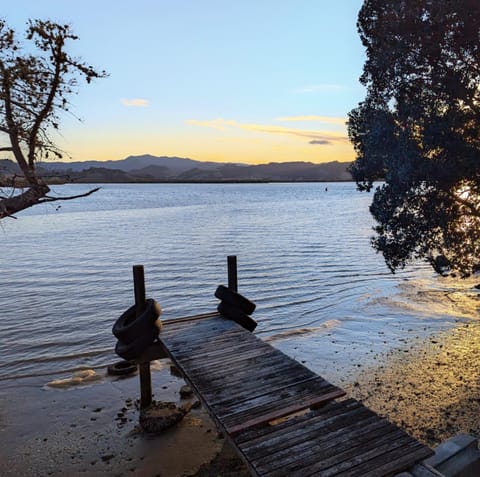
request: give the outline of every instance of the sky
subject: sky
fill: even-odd
[[[365,60],[365,54],[356,30],[357,14],[362,4],[362,0],[128,0],[87,0],[79,1],[51,0],[17,0],[2,5],[1,15],[11,27],[22,33],[29,18],[49,19],[62,23],[69,23],[80,39],[70,44],[69,52],[110,75],[91,84],[82,83],[76,96],[72,98],[74,115],[62,116],[61,135],[55,140],[72,160],[114,160],[140,154],[186,157],[202,161],[257,163],[296,161],[322,162],[354,160],[354,151],[348,140],[345,123],[348,112],[362,100],[365,94],[358,80]]]

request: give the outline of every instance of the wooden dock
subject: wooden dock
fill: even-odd
[[[395,475],[433,454],[431,450],[408,435],[355,400],[337,400],[346,394],[340,389],[231,321],[216,313],[164,322],[159,338],[161,346],[182,373],[196,393],[221,431],[231,442],[254,476],[311,476],[336,477],[373,476],[377,477]]]
[[[229,440],[254,476],[271,477],[306,477],[310,476],[333,477],[378,477],[391,476],[408,469],[421,467],[421,477],[438,475],[422,465],[414,465],[434,454],[432,450],[415,440],[400,429],[353,399],[342,399],[345,392],[257,337],[235,322],[216,312],[177,319],[164,322],[157,342],[148,347],[137,360],[140,369],[141,407],[148,408],[152,398],[150,370],[150,360],[168,356],[184,376],[224,435]],[[142,266],[134,266],[135,301],[138,314],[145,307],[145,286]],[[229,256],[228,261],[228,289],[237,291],[236,257]]]

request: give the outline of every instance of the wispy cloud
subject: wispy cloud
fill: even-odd
[[[309,139],[313,141],[318,141],[314,143],[324,145],[336,143],[348,143],[348,139],[346,135],[341,133],[328,131],[305,130],[273,125],[265,125],[241,123],[237,121],[219,118],[214,120],[199,120],[191,119],[186,121],[187,124],[204,127],[207,127],[223,131],[231,129],[238,129],[255,132],[273,134],[288,135],[300,137]]]
[[[129,107],[147,107],[149,106],[149,102],[147,99],[137,98],[130,99],[124,98],[120,100],[123,105]]]
[[[315,145],[327,145],[332,143],[328,140],[322,139],[320,140],[312,140],[308,143],[310,144]]]
[[[291,122],[314,121],[329,124],[338,124],[345,125],[347,118],[339,117],[320,116],[314,115],[309,115],[305,116],[298,116],[280,117],[275,119],[278,121]]]
[[[338,84],[319,84],[315,85],[311,85],[296,89],[294,92],[302,94],[309,93],[332,92],[338,92],[345,91],[346,87],[342,85]]]

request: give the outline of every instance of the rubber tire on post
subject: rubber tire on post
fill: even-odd
[[[107,374],[115,376],[124,376],[132,374],[137,371],[137,366],[136,362],[123,360],[115,363],[107,367]]]
[[[160,308],[156,301],[152,299],[147,299],[144,312],[138,317],[136,317],[136,305],[134,305],[126,311],[117,319],[112,328],[112,332],[115,336],[119,340],[126,344],[134,342],[137,338],[141,336],[153,325],[160,315],[159,311]]]
[[[245,297],[238,293],[220,284],[215,292],[215,296],[223,302],[227,303],[249,315],[253,313],[256,307],[255,303],[252,302]]]
[[[233,307],[227,303],[221,302],[217,308],[218,312],[226,318],[230,319],[234,321],[247,330],[253,332],[257,326],[257,322],[248,315],[244,313],[238,309]]]
[[[150,328],[145,331],[146,332],[137,338],[137,339],[130,343],[126,343],[119,340],[116,345],[115,350],[118,356],[126,360],[133,360],[137,358],[144,352],[147,347],[155,341],[158,337],[159,332],[158,328],[154,325],[150,325]]]

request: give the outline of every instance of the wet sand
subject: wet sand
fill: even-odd
[[[180,424],[160,435],[150,436],[137,431],[138,412],[135,402],[139,392],[138,377],[112,378],[97,370],[98,379],[85,386],[54,388],[39,385],[38,378],[21,381],[3,382],[0,393],[0,475],[5,476],[148,476],[245,477],[249,475],[242,463],[219,435],[214,425],[202,408],[193,409]],[[365,368],[342,384],[349,396],[362,400],[367,406],[396,423],[418,439],[432,446],[463,431],[480,438],[480,323],[470,322],[426,339],[405,337],[405,348],[376,357],[378,366]],[[184,381],[170,375],[168,363],[164,362],[153,373],[153,387],[159,400],[185,403],[178,393]]]
[[[345,388],[348,394],[362,401],[369,407],[398,425],[422,442],[434,447],[444,440],[460,433],[467,433],[480,438],[480,324],[473,321],[467,324],[459,324],[454,328],[429,338],[409,342],[404,349],[393,351],[382,357],[377,358],[379,366],[362,370]]]
[[[40,387],[38,378],[13,382],[3,382],[0,393],[0,473],[1,477],[42,476],[157,476],[168,477],[194,475],[201,467],[214,459],[222,449],[224,443],[212,422],[201,408],[193,409],[179,424],[159,435],[148,435],[138,431],[138,405],[135,401],[139,394],[138,377],[114,378],[106,376],[104,371],[97,369],[98,379],[89,384],[62,388]],[[164,363],[163,368],[152,372],[152,382],[156,399],[184,404],[190,400],[181,399],[179,391],[184,381],[170,375],[168,363]],[[228,466],[234,468],[234,463],[229,462],[228,450],[220,452]]]

